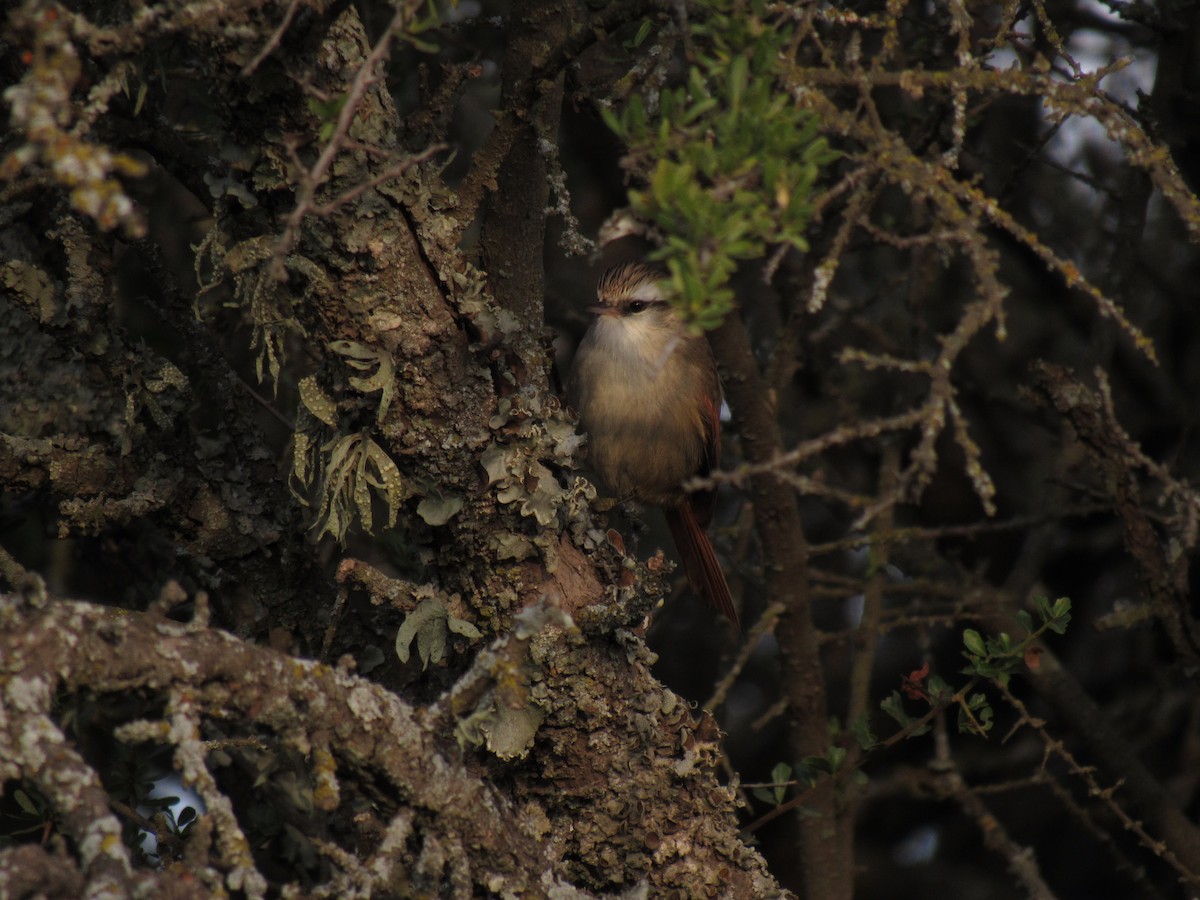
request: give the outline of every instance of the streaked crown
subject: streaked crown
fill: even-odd
[[[597,297],[604,312],[625,315],[641,312],[650,307],[665,307],[666,303],[657,283],[667,276],[662,268],[647,263],[635,262],[621,264],[610,268],[602,275],[597,285]]]

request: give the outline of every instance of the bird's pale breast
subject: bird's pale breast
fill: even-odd
[[[572,376],[572,398],[588,436],[590,465],[613,495],[659,505],[679,503],[685,495],[679,486],[701,469],[707,448],[701,397],[690,396],[688,385],[706,384],[709,379],[696,376],[695,353],[689,353],[685,342],[696,338],[683,338],[664,361],[646,360],[621,351],[621,343],[606,340],[602,327],[589,333]]]

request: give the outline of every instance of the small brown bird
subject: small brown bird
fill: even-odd
[[[621,264],[606,271],[597,285],[598,306],[590,308],[596,315],[577,351],[568,386],[569,397],[589,438],[589,461],[605,487],[620,499],[631,499],[662,507],[691,585],[709,604],[739,626],[729,587],[704,528],[711,518],[713,490],[688,493],[682,486],[690,477],[707,475],[719,460],[721,388],[713,356],[705,338],[688,333],[678,313],[664,300],[658,285],[666,273],[648,264]]]

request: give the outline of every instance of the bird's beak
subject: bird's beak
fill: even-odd
[[[592,313],[598,316],[614,316],[618,315],[619,311],[616,307],[605,305],[588,306],[588,310]]]

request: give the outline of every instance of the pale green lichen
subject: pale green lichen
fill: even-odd
[[[316,376],[310,375],[301,379],[298,385],[300,401],[309,412],[328,427],[337,427],[338,422],[336,402],[322,389],[317,380]],[[296,453],[300,454],[300,446],[297,442]],[[301,433],[297,431],[297,438],[301,438]],[[308,448],[306,439],[305,448]]]
[[[453,616],[439,596],[430,596],[421,602],[405,619],[397,633],[395,651],[401,662],[407,663],[410,657],[412,644],[415,638],[418,654],[424,669],[431,663],[436,664],[445,658],[449,633],[455,633],[473,640],[482,639],[482,633],[471,623]]]
[[[361,377],[352,375],[349,379],[350,386],[362,393],[380,392],[380,398],[376,413],[376,424],[382,424],[395,394],[395,367],[392,357],[387,351],[346,340],[339,340],[330,343],[330,349],[343,358],[348,366],[357,371],[370,374]]]
[[[347,705],[352,713],[361,721],[366,724],[383,719],[386,713],[380,703],[378,693],[373,691],[365,684],[359,683],[352,688],[348,695]]]
[[[0,285],[12,292],[36,320],[41,324],[48,324],[53,320],[59,309],[52,280],[44,270],[19,260],[13,260],[0,265]]]
[[[428,524],[432,526],[440,526],[445,524],[463,508],[463,501],[461,497],[447,494],[438,496],[428,496],[421,500],[417,508],[417,514]]]
[[[43,678],[29,678],[17,675],[9,679],[4,691],[6,703],[16,709],[28,712],[35,712],[50,708],[50,692],[49,683]]]
[[[341,543],[356,519],[369,534],[374,532],[373,497],[379,496],[387,505],[386,528],[395,527],[401,504],[411,493],[397,466],[380,446],[367,434],[335,435],[319,447],[309,437],[300,438],[306,433],[298,426],[292,473],[292,491],[307,506],[307,489],[315,481],[319,482],[320,503],[313,526],[319,537],[327,533]]]
[[[457,732],[460,745],[471,744],[485,744],[488,750],[501,759],[508,760],[525,757],[532,746],[538,729],[545,720],[545,713],[537,705],[527,704],[514,708],[502,703],[494,703],[474,713],[459,723]]]
[[[567,486],[563,486],[552,471],[520,445],[508,445],[493,443],[480,457],[481,464],[487,473],[489,486],[496,487],[496,498],[503,504],[519,503],[519,511],[524,516],[532,516],[542,527],[553,523],[561,510],[572,514],[594,497],[594,489],[582,479],[574,479]]]

